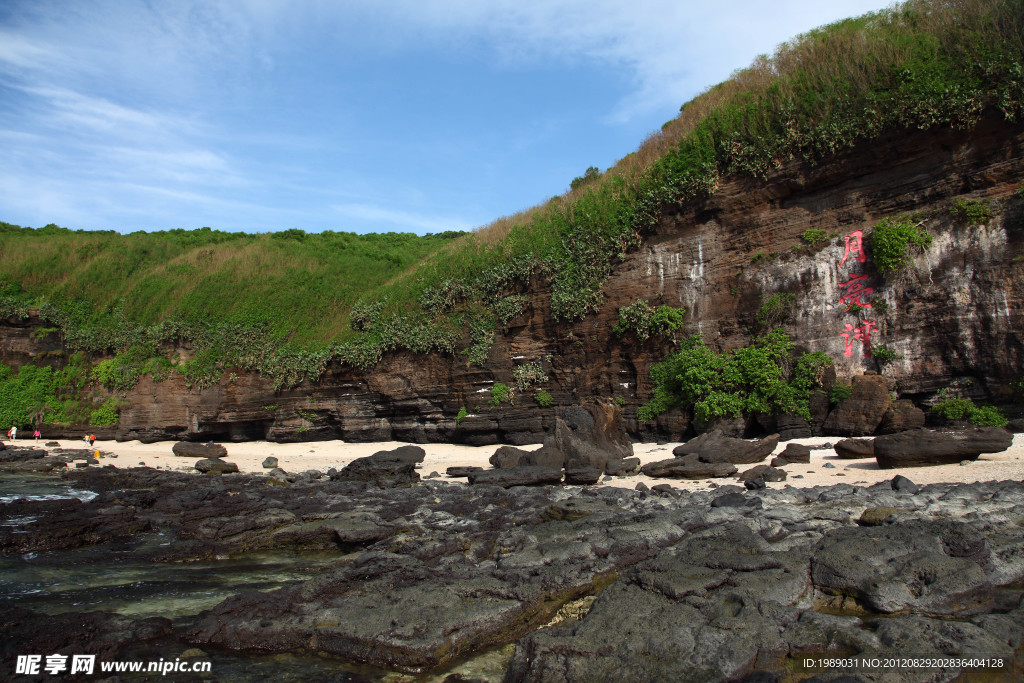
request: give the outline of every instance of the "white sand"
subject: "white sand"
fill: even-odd
[[[816,437],[780,443],[774,453],[780,453],[788,443],[800,443],[812,447],[810,464],[787,464],[788,481],[767,484],[774,489],[786,486],[807,487],[842,483],[868,485],[892,479],[896,474],[902,474],[918,484],[941,483],[970,483],[979,481],[1024,479],[1024,434],[1015,434],[1011,448],[1001,453],[983,454],[978,460],[965,465],[959,464],[880,471],[873,459],[845,460],[838,458],[832,448],[823,445],[836,443],[842,437]],[[242,472],[264,473],[263,460],[270,455],[278,458],[279,467],[291,473],[314,469],[323,472],[332,467],[340,469],[356,458],[404,445],[400,442],[350,443],[337,440],[284,444],[262,441],[223,444],[229,452],[225,460],[236,463]],[[140,442],[97,441],[94,448],[117,457],[102,457],[101,463],[122,467],[148,466],[163,469],[194,472],[195,458],[174,457],[171,449],[175,442],[169,441],[146,444]],[[450,444],[417,444],[425,450],[427,456],[418,469],[423,478],[436,471],[442,480],[465,481],[465,479],[449,479],[444,472],[450,466],[478,466],[489,469],[488,459],[499,446],[476,447]],[[716,486],[739,483],[735,477],[696,481],[654,478],[637,475],[617,478],[599,485],[633,488],[641,481],[648,486],[663,483],[690,490],[708,489],[712,483]],[[635,444],[634,453],[643,464],[672,457],[672,450],[679,442],[661,444]],[[84,442],[77,440],[58,441],[66,448],[81,448]],[[539,448],[539,444],[520,447],[527,451]],[[756,465],[740,465],[740,473]],[[30,440],[19,440],[18,444],[30,444]],[[833,464],[834,469],[823,467],[827,463]]]

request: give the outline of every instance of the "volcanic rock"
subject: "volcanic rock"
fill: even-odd
[[[878,430],[880,434],[890,434],[925,427],[925,413],[908,399],[901,399],[894,402],[883,416],[882,422]]]
[[[614,476],[625,476],[636,473],[640,470],[640,459],[635,456],[630,458],[608,460],[605,467],[605,473]]]
[[[608,461],[629,458],[633,452],[632,445],[624,428],[620,408],[614,404],[593,400],[584,402],[581,406],[571,406],[565,409],[556,420],[553,433],[545,438],[543,447],[534,453],[532,463],[551,467],[560,466],[568,468],[591,467],[604,471]]]
[[[954,521],[910,521],[902,524],[877,527],[845,527],[832,530],[817,544],[811,563],[814,584],[829,593],[853,597],[871,611],[888,613],[910,610],[917,612],[953,614],[973,608],[991,599],[991,587],[983,567],[990,553],[984,536],[969,525]]]
[[[689,454],[684,456],[648,463],[641,468],[641,472],[647,476],[683,479],[693,479],[718,478],[731,476],[737,472],[736,466],[729,463],[709,463],[701,461],[697,454]]]
[[[777,467],[788,464],[799,463],[806,464],[810,462],[810,448],[804,445],[789,443],[781,453],[772,460],[771,467]]]
[[[862,375],[853,378],[851,395],[840,402],[830,413],[823,426],[823,433],[846,436],[861,436],[873,434],[879,426],[891,403],[890,392],[887,379],[879,375]]]
[[[523,466],[488,470],[470,473],[468,477],[469,484],[491,485],[506,488],[514,486],[531,486],[557,484],[561,483],[563,474],[560,469],[538,466]]]
[[[600,470],[590,467],[579,467],[565,470],[565,483],[572,485],[589,485],[596,484],[599,480],[602,474]]]
[[[745,471],[738,476],[739,480],[744,482],[759,478],[766,482],[780,482],[786,480],[787,474],[784,470],[766,465],[760,465]]]
[[[379,451],[369,456],[358,458],[347,465],[340,471],[331,476],[331,480],[368,482],[382,488],[388,488],[398,486],[410,486],[420,481],[420,476],[415,470],[416,465],[422,462],[426,452],[418,446],[405,445],[390,451]]]
[[[239,471],[237,464],[232,462],[228,462],[215,458],[208,458],[197,461],[195,465],[195,469],[205,474],[220,474],[235,473]]]
[[[278,458],[272,456],[268,456],[262,463],[262,467],[266,469],[270,469],[277,468],[279,464],[278,462]]]
[[[184,441],[179,441],[172,446],[172,452],[175,456],[195,458],[204,458],[209,459],[226,457],[227,451],[223,445],[215,443],[199,443]]]
[[[773,452],[779,441],[779,434],[774,434],[758,441],[751,441],[725,436],[718,432],[708,432],[674,448],[673,455],[680,457],[689,454],[696,454],[701,462],[709,463],[751,464],[760,462]]]
[[[473,473],[483,471],[483,468],[478,466],[453,466],[447,468],[446,471],[447,476],[457,478],[466,477]]]
[[[857,459],[870,458],[874,457],[874,447],[872,439],[844,439],[839,441],[835,444],[834,449],[838,457],[844,459]]]
[[[925,429],[920,429],[875,437],[874,454],[880,468],[913,467],[957,463],[967,460],[976,460],[980,454],[1001,452],[1009,448],[1012,442],[1012,433],[1000,427],[975,427],[955,432],[941,432]]]

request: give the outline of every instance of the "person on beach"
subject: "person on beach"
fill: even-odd
[[[90,447],[92,447],[94,444],[96,438],[94,434],[90,434],[88,437]]]
[[[41,436],[41,434],[38,428],[34,430],[33,437],[37,443]]]
[[[12,426],[12,427],[9,432],[9,436],[12,440],[16,439],[17,430],[17,426]]]

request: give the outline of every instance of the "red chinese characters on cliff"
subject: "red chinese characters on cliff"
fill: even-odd
[[[868,275],[856,275],[846,282],[838,284],[840,288],[848,288],[843,296],[840,297],[840,302],[846,305],[855,304],[861,307],[871,307],[870,298],[875,290],[871,287],[866,287],[862,281],[867,279]]]
[[[848,310],[855,305],[860,308],[871,308],[870,299],[875,290],[866,285],[867,274],[851,275],[850,279],[837,285],[843,292],[839,300]],[[877,321],[863,320],[856,326],[850,323],[845,323],[845,330],[839,334],[845,341],[844,357],[853,356],[853,346],[856,341],[861,343],[865,357],[871,357],[871,335],[877,328]],[[863,242],[863,231],[856,230],[844,237],[845,243],[844,255],[839,263],[840,269],[849,261],[863,263],[867,262]]]
[[[845,324],[845,331],[840,333],[840,336],[844,338],[846,342],[846,346],[844,352],[845,357],[852,357],[852,346],[855,341],[860,341],[863,346],[865,356],[871,356],[871,348],[870,339],[873,328],[877,328],[877,322],[865,320],[860,325],[855,327],[850,323]]]
[[[861,263],[866,263],[866,254],[863,249],[863,231],[857,230],[845,237],[845,249],[843,257],[839,264],[839,268],[843,266],[848,258],[852,256],[857,261]]]

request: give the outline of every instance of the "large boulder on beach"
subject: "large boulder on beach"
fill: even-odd
[[[239,471],[237,464],[232,462],[228,462],[217,458],[207,458],[196,461],[195,469],[204,474],[220,474],[235,473]]]
[[[383,488],[389,488],[397,486],[410,486],[420,481],[420,476],[415,470],[417,464],[421,463],[425,457],[425,451],[417,446],[406,445],[389,451],[379,451],[369,456],[358,458],[347,465],[339,472],[331,475],[332,480],[369,482]]]
[[[567,468],[590,467],[603,471],[608,460],[628,458],[633,455],[632,445],[623,425],[621,409],[614,404],[592,400],[578,406],[571,406],[563,410],[556,422],[554,432],[545,439],[542,451],[552,451],[564,455],[562,466]],[[543,457],[539,452],[537,458]]]
[[[800,444],[790,443],[782,452],[771,461],[771,467],[778,467],[795,463],[806,464],[810,462],[810,454],[811,450],[808,446]]]
[[[837,405],[828,416],[822,428],[825,434],[845,436],[864,436],[874,434],[892,402],[887,378],[873,374],[853,377],[851,394]]]
[[[880,468],[916,467],[957,463],[966,460],[975,460],[983,453],[997,453],[1007,450],[1012,442],[1012,433],[1000,427],[974,427],[969,429],[942,432],[925,429],[912,430],[899,433],[879,436],[874,439],[874,455]]]
[[[536,466],[522,466],[506,468],[485,470],[468,474],[468,482],[472,485],[489,485],[507,488],[514,486],[531,486],[560,484],[563,476],[562,470],[548,467]]]
[[[874,457],[874,443],[872,439],[843,439],[836,443],[833,447],[838,457],[844,459],[861,459]]]
[[[209,458],[222,458],[227,456],[227,450],[223,445],[215,443],[199,443],[182,441],[175,443],[172,447],[172,452],[175,456],[182,457],[211,459]]]
[[[632,455],[632,444],[627,435],[622,420],[621,409],[616,405],[593,400],[582,405],[566,407],[556,419],[553,432],[545,438],[541,448],[533,451],[526,451],[509,446],[504,446],[496,450],[489,461],[495,468],[529,467],[536,466],[559,469],[563,468],[570,469],[589,467],[604,472],[608,461],[625,459]]]
[[[883,417],[882,422],[878,430],[880,434],[890,434],[924,427],[926,418],[924,411],[914,405],[912,401],[905,399],[894,401]]]
[[[544,448],[528,451],[511,446],[502,446],[490,457],[489,462],[494,468],[506,468],[528,466],[540,466],[561,469],[564,463],[565,457],[560,451]]]
[[[719,432],[710,432],[701,435],[673,449],[673,455],[680,457],[692,454],[696,455],[701,462],[708,463],[753,464],[763,461],[772,453],[779,442],[779,434],[774,434],[757,441],[749,441],[724,435]]]
[[[688,454],[684,456],[648,463],[641,468],[641,473],[648,476],[661,478],[692,479],[720,478],[734,475],[737,471],[736,465],[728,463],[710,463],[701,461],[697,454]]]

